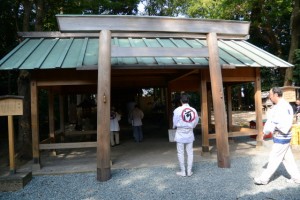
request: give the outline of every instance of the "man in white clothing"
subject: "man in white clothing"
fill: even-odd
[[[263,132],[265,135],[271,132],[273,133],[273,141],[274,143],[270,154],[268,163],[267,167],[263,172],[260,177],[254,178],[254,183],[258,185],[267,185],[273,175],[282,161],[287,171],[291,177],[288,182],[296,183],[300,184],[300,175],[292,153],[290,145],[290,141],[292,136],[291,129],[293,121],[293,109],[291,105],[286,101],[282,97],[282,91],[279,87],[275,87],[270,90],[269,97],[274,105],[268,117],[267,121],[264,126]]]
[[[181,103],[182,105],[174,110],[173,121],[173,128],[176,128],[175,138],[174,139],[177,143],[177,151],[180,168],[180,172],[175,173],[180,176],[186,176],[186,170],[184,160],[184,150],[186,150],[187,156],[187,175],[190,176],[194,173],[192,172],[193,158],[193,147],[194,135],[193,130],[196,126],[198,124],[199,118],[197,111],[193,108],[189,106],[189,99],[187,94],[182,94],[181,97]]]

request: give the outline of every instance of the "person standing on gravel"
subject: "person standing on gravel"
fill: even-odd
[[[121,119],[121,115],[116,111],[115,107],[111,107],[110,120],[110,138],[111,146],[113,147],[120,144],[119,141],[119,133],[120,129],[119,122]]]
[[[144,114],[142,110],[140,109],[138,105],[135,105],[134,109],[131,111],[130,118],[132,122],[133,131],[133,135],[136,143],[142,142],[143,138],[142,121]]]
[[[267,167],[263,172],[260,177],[254,178],[254,183],[258,185],[265,185],[269,182],[272,175],[273,175],[282,161],[287,171],[291,177],[288,182],[300,184],[300,175],[292,153],[290,145],[290,141],[292,136],[291,129],[293,121],[293,109],[291,105],[286,101],[282,97],[282,90],[278,87],[274,87],[270,90],[269,97],[274,105],[268,119],[264,126],[263,132],[265,135],[271,132],[273,133],[273,140],[274,144],[270,153],[269,159]]]
[[[197,111],[193,108],[189,106],[189,98],[187,94],[182,94],[181,97],[181,101],[180,99],[182,105],[175,109],[173,113],[173,128],[176,128],[175,138],[174,139],[177,143],[177,152],[179,163],[180,169],[181,171],[176,173],[177,175],[182,176],[190,176],[194,173],[192,172],[193,160],[193,147],[194,135],[193,130],[196,126],[198,123],[199,119]],[[187,156],[187,175],[186,173],[184,153],[185,149],[186,150]]]

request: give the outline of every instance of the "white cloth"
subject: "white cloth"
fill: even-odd
[[[194,137],[193,128],[195,128],[198,123],[199,119],[199,117],[197,111],[193,108],[188,105],[190,104],[183,104],[183,105],[175,109],[173,113],[173,128],[177,128],[176,131],[174,140],[177,142],[184,143],[190,143],[194,141]]]
[[[290,145],[289,143],[286,144],[274,143],[269,157],[269,161],[267,167],[264,171],[260,177],[260,179],[264,182],[269,182],[270,179],[279,166],[282,161],[287,171],[290,175],[292,179],[295,179],[300,180],[300,175],[296,164],[291,150]]]
[[[286,134],[289,132],[293,122],[293,109],[291,105],[286,101],[282,98],[281,98],[276,105],[275,104],[268,115],[268,118],[266,124],[265,122],[264,128],[263,130],[264,134],[269,134],[270,132],[274,132],[275,129],[277,129],[283,133]]]
[[[118,145],[119,143],[119,132],[113,131],[111,131],[110,134],[110,141],[112,146],[116,145],[114,144]]]
[[[181,143],[177,143],[177,152],[179,163],[180,168],[181,172],[185,172],[186,167],[185,169],[184,156],[184,148],[185,148],[187,155],[187,171],[190,172],[191,172],[193,164],[193,143],[186,143],[188,144]]]
[[[111,117],[110,122],[110,131],[120,131],[119,121],[121,120],[121,115],[118,113],[116,111],[114,117]]]
[[[132,111],[130,115],[130,119],[132,120],[132,126],[142,126],[142,120],[144,116],[144,115],[143,111],[136,107],[132,110]]]

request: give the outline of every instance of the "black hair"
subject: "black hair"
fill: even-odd
[[[272,94],[276,94],[279,96],[277,97],[282,97],[283,94],[281,88],[277,87],[274,87],[270,90],[274,93]]]
[[[189,103],[189,96],[187,94],[183,93],[182,95],[181,93],[181,102],[184,103]]]

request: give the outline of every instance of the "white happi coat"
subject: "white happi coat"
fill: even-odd
[[[115,116],[113,117],[111,117],[110,122],[110,131],[115,131],[113,132],[120,131],[119,121],[121,120],[121,115],[119,113],[115,112]]]
[[[193,108],[188,105],[190,104],[183,104],[183,105],[175,109],[173,113],[173,128],[177,128],[176,131],[174,140],[177,142],[182,143],[190,143],[194,141],[194,137],[193,128],[195,128],[198,123],[199,119],[199,117],[197,111]]]

